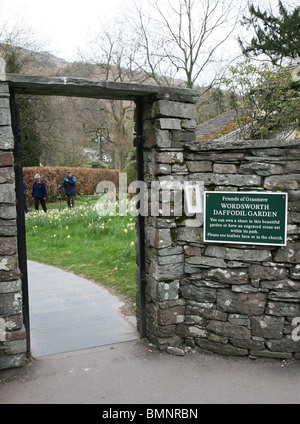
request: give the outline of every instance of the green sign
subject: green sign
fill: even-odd
[[[287,208],[288,202],[286,193],[252,192],[204,192],[204,242],[231,243],[265,245],[275,245],[286,246],[287,236]]]

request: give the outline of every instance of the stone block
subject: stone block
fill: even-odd
[[[13,166],[13,154],[10,152],[3,152],[5,153],[0,153],[0,167],[6,167]]]
[[[291,318],[300,316],[300,306],[299,302],[297,303],[284,302],[276,301],[269,301],[267,305],[266,314],[274,316],[278,316],[291,317]]]
[[[163,130],[155,128],[153,128],[150,130],[145,131],[145,142],[144,147],[147,148],[157,147],[162,148],[166,148],[171,147],[172,142],[170,134],[171,135],[169,130]]]
[[[157,119],[154,124],[155,129],[166,130],[181,130],[181,121],[180,119],[162,118],[161,119]]]
[[[13,293],[20,292],[21,290],[21,281],[20,279],[15,281],[10,281],[0,282],[0,294],[7,293]]]
[[[220,268],[227,268],[227,266],[226,262],[222,259],[210,258],[211,257],[201,256],[195,256],[186,259],[186,263],[189,264],[196,266],[194,267],[205,268],[215,267]]]
[[[268,297],[270,301],[279,301],[296,302],[300,302],[300,291],[292,292],[270,291]]]
[[[248,354],[248,350],[235,347],[231,345],[218,343],[203,338],[200,338],[196,339],[196,344],[203,350],[226,356],[247,356]]]
[[[212,170],[213,166],[211,161],[188,161],[187,164],[187,166],[190,172],[193,173],[198,173],[205,172],[203,173],[212,172]]]
[[[261,177],[254,175],[240,175],[224,174],[202,173],[195,173],[190,175],[190,180],[197,180],[204,181],[205,185],[209,185],[213,184],[217,186],[223,186],[244,187],[261,187]]]
[[[146,244],[152,247],[159,249],[167,248],[171,247],[172,242],[170,229],[159,229],[152,227],[147,227],[145,231],[145,234]]]
[[[293,292],[300,292],[300,282],[293,281],[287,278],[286,279],[278,281],[261,281],[260,286],[261,288],[281,292],[288,292],[286,293]]]
[[[197,119],[197,109],[196,105],[178,102],[173,102],[161,100],[155,103],[154,102],[151,113],[152,118],[159,117],[159,116],[176,118],[178,117],[184,119]]]
[[[6,355],[14,355],[19,354],[26,353],[27,349],[26,340],[19,340],[15,341],[9,342],[4,342],[4,350]]]
[[[252,335],[256,337],[261,337],[265,339],[282,339],[283,335],[284,325],[284,318],[279,318],[268,316],[262,316],[260,317],[254,317],[251,319]]]
[[[0,126],[10,126],[11,124],[11,116],[9,107],[0,107]],[[4,100],[8,100],[6,99],[1,99]]]
[[[163,249],[159,249],[157,252],[157,255],[161,256],[178,255],[182,254],[183,250],[182,246],[176,246],[174,247],[167,248]]]
[[[292,359],[292,354],[287,353],[275,352],[271,352],[267,350],[258,350],[260,351],[255,350],[251,350],[250,353],[252,357],[268,358],[277,359]]]
[[[16,330],[20,330],[23,326],[23,315],[21,314],[18,314],[14,315],[10,315],[6,317],[5,318],[6,331],[10,331],[15,332]]]
[[[213,168],[213,172],[216,174],[235,174],[237,173],[237,169],[236,165],[232,164],[214,164]]]
[[[205,328],[204,327],[196,326],[192,326],[184,324],[181,324],[176,326],[176,334],[184,338],[206,338],[207,336],[207,332]]]
[[[1,185],[0,196],[0,203],[14,204],[16,199],[15,188],[15,184],[3,184]]]
[[[173,337],[164,338],[156,337],[150,334],[149,333],[148,337],[152,343],[156,345],[161,351],[166,351],[169,346],[176,347],[180,346],[182,342],[182,340],[179,336],[175,335],[171,336]]]
[[[207,319],[204,318],[204,317],[197,315],[190,315],[186,314],[185,324],[193,326],[199,326],[203,328],[206,327],[207,323]]]
[[[251,333],[249,329],[243,326],[235,325],[228,322],[216,321],[210,321],[210,322],[206,328],[208,332],[209,331],[210,331],[220,336],[229,338],[245,340],[250,340],[251,338]]]
[[[17,251],[17,245],[16,238],[14,237],[0,237],[0,259],[1,261],[1,256],[5,255],[9,256],[15,254]]]
[[[248,276],[247,272],[243,271],[238,271],[229,269],[225,269],[215,268],[216,269],[212,269],[203,271],[203,278],[207,280],[210,280],[222,283],[222,284],[237,285],[243,285],[248,283]]]
[[[290,277],[294,280],[300,280],[300,265],[297,265],[293,268],[291,268],[290,273]]]
[[[158,324],[153,322],[149,322],[147,323],[148,327],[148,331],[153,335],[159,338],[170,338],[174,336],[176,327],[176,324],[163,326],[157,325]]]
[[[12,237],[17,235],[17,225],[15,220],[2,220],[0,223],[0,237]]]
[[[9,98],[6,94],[5,96],[1,95],[0,96],[0,109],[6,109],[10,110],[10,103]]]
[[[266,190],[275,191],[283,191],[283,192],[291,190],[298,190],[299,188],[300,178],[300,174],[288,174],[290,175],[275,176],[271,176],[266,178],[264,183],[264,187]]]
[[[163,281],[157,281],[154,277],[150,275],[146,275],[146,279],[147,283],[146,290],[147,295],[153,299],[158,302],[172,301],[173,300],[178,299],[179,281],[177,280],[167,283]]]
[[[256,250],[240,249],[230,248],[219,246],[208,246],[205,252],[205,255],[208,256],[219,258],[232,261],[260,262],[267,261],[272,259],[271,252],[268,250]]]
[[[197,120],[195,119],[183,119],[181,125],[183,129],[192,130],[192,129],[196,129],[197,127]]]
[[[152,276],[155,280],[160,281],[165,281],[178,280],[178,287],[179,285],[179,279],[182,277],[183,273],[183,263],[171,264],[163,265],[159,265],[155,262],[151,262],[150,264],[149,271],[150,276]]]
[[[16,270],[8,271],[0,271],[0,282],[4,282],[8,281],[17,280],[20,278],[20,273],[19,269],[14,269]]]
[[[211,288],[208,288],[198,287],[194,285],[188,285],[180,287],[181,296],[185,299],[193,300],[199,302],[205,302],[212,303],[216,301],[216,290]]]
[[[172,165],[172,173],[177,174],[177,175],[180,174],[188,174],[188,170],[186,166],[186,164],[176,164]]]
[[[159,266],[164,265],[168,265],[181,263],[185,260],[184,259],[183,255],[171,255],[167,256],[165,255],[163,256],[158,256],[157,258],[157,262]]]
[[[252,316],[263,315],[264,313],[267,301],[267,294],[263,293],[235,293],[230,290],[220,289],[217,294],[217,303],[218,309],[225,312]]]
[[[184,356],[185,354],[184,350],[183,350],[179,348],[169,346],[167,349],[167,352],[172,355],[180,356]]]
[[[183,162],[183,154],[182,152],[166,151],[157,154],[157,161],[161,163],[168,164],[173,164],[177,163],[179,164]]]
[[[11,271],[17,268],[17,257],[14,255],[10,256],[0,256],[0,271]]]
[[[9,93],[9,87],[8,83],[2,82],[0,82],[0,97],[5,97],[9,98],[10,94]]]
[[[21,293],[13,293],[9,294],[2,294],[0,297],[0,308],[1,314],[2,316],[20,314],[22,313],[22,298]]]
[[[201,257],[201,248],[197,247],[190,246],[186,245],[185,247],[184,245],[184,251],[186,256],[197,256]],[[299,271],[300,273],[300,270]]]
[[[171,137],[173,142],[185,143],[186,142],[195,141],[196,139],[196,134],[195,132],[187,131],[174,131],[176,130],[172,131],[172,137]],[[181,146],[181,144],[178,145]]]
[[[189,243],[195,242],[193,243],[201,243],[203,240],[203,230],[200,228],[196,228],[182,227],[178,229],[178,231],[177,240]]]
[[[15,205],[11,206],[12,205],[0,205],[0,218],[4,220],[15,220],[16,218],[16,209]]]
[[[171,165],[163,163],[159,163],[161,164],[157,164],[155,168],[155,174],[158,175],[169,175],[171,172]]]
[[[239,172],[242,174],[252,174],[254,170],[254,172],[261,176],[266,176],[279,175],[284,174],[285,170],[283,166],[281,165],[262,162],[252,162],[254,163],[242,164],[240,167]]]
[[[300,243],[290,242],[288,242],[286,247],[279,248],[275,253],[274,257],[274,261],[277,262],[283,262],[295,264],[299,264],[300,262]]]
[[[249,317],[245,315],[233,314],[229,314],[228,318],[228,322],[235,325],[239,325],[249,327],[250,325],[250,319]]]
[[[238,347],[244,349],[248,349],[256,351],[261,351],[265,349],[265,345],[264,341],[248,340],[244,340],[230,339],[230,342],[233,346]]]
[[[269,266],[264,266],[255,264],[251,264],[249,268],[249,274],[250,278],[255,279],[262,280],[266,280],[270,281],[275,280],[280,280],[286,278],[288,272],[286,268],[280,267],[277,266],[273,264]]]
[[[13,171],[12,167],[8,168],[0,168],[0,184],[6,183],[10,184],[14,184],[15,180],[15,175]]]
[[[158,324],[164,326],[168,325],[177,324],[184,322],[185,316],[185,306],[182,306],[178,305],[180,306],[169,307],[171,308],[162,309],[158,308],[157,315],[157,320]]]
[[[18,342],[16,341],[23,343],[25,340],[26,342],[26,331],[24,325],[21,328],[15,331],[7,332],[7,336],[6,341],[11,343],[12,342]],[[24,350],[21,350],[21,352],[16,352],[16,351],[13,353],[20,353],[24,352]],[[26,345],[25,347],[25,351],[26,351]]]
[[[6,369],[13,368],[23,367],[25,365],[26,355],[27,354],[23,353],[21,354],[11,355],[1,356],[0,354],[0,370]]]
[[[266,342],[267,347],[273,352],[277,352],[292,353],[300,352],[300,343],[292,340],[293,339],[283,339],[281,340],[270,340]]]

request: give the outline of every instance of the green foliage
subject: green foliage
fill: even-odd
[[[211,88],[207,89],[199,88],[199,98],[197,106],[198,118],[198,123],[203,123],[225,112],[227,107],[226,100],[226,94],[219,88]]]
[[[136,179],[136,163],[135,154],[136,150],[135,148],[131,148],[125,160],[125,164],[123,170],[123,172],[127,174],[127,183],[128,185]]]
[[[25,167],[36,166],[40,166],[40,157],[42,153],[42,149],[39,132],[38,133],[36,122],[37,122],[35,109],[32,104],[30,96],[19,96],[18,101],[20,108],[21,133],[22,141],[22,165]]]
[[[249,7],[250,17],[243,17],[242,25],[243,24],[254,29],[256,36],[252,38],[250,43],[245,45],[239,40],[243,53],[248,57],[252,55],[256,57],[262,54],[267,55],[274,65],[281,64],[284,58],[290,58],[294,59],[300,56],[300,39],[299,35],[300,21],[300,6],[296,7],[290,14],[279,0],[279,16],[274,16],[266,11],[262,12],[258,6],[257,10],[253,4]]]
[[[102,161],[95,161],[91,162],[87,162],[89,163],[83,165],[83,167],[89,168],[104,169],[113,169],[113,167],[111,163],[106,163]]]
[[[229,78],[223,79],[229,91],[229,95],[232,107],[236,108],[239,125],[242,130],[241,136],[245,139],[257,139],[270,138],[280,133],[281,136],[287,136],[293,131],[299,129],[300,105],[300,88],[299,84],[292,80],[291,71],[287,68],[280,68],[276,70],[266,63],[258,67],[248,60],[238,64],[230,69],[231,73]]]

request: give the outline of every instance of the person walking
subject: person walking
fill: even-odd
[[[76,187],[76,177],[72,175],[72,171],[68,171],[67,175],[64,179],[62,183],[59,187],[60,188],[64,187],[67,196],[67,200],[68,206],[70,209],[74,208],[75,203]]]
[[[32,197],[34,201],[35,206],[35,210],[38,211],[39,209],[39,203],[41,203],[41,205],[45,213],[47,213],[46,202],[47,195],[47,191],[45,182],[41,180],[40,174],[36,174],[34,178],[35,180],[32,190]]]

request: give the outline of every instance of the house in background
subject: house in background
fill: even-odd
[[[208,121],[199,125],[196,130],[196,137],[197,141],[201,142],[210,141],[217,139],[222,138],[232,133],[235,133],[238,129],[237,115],[235,109],[230,111],[222,114],[216,117],[211,119]],[[233,139],[238,139],[237,137]]]

